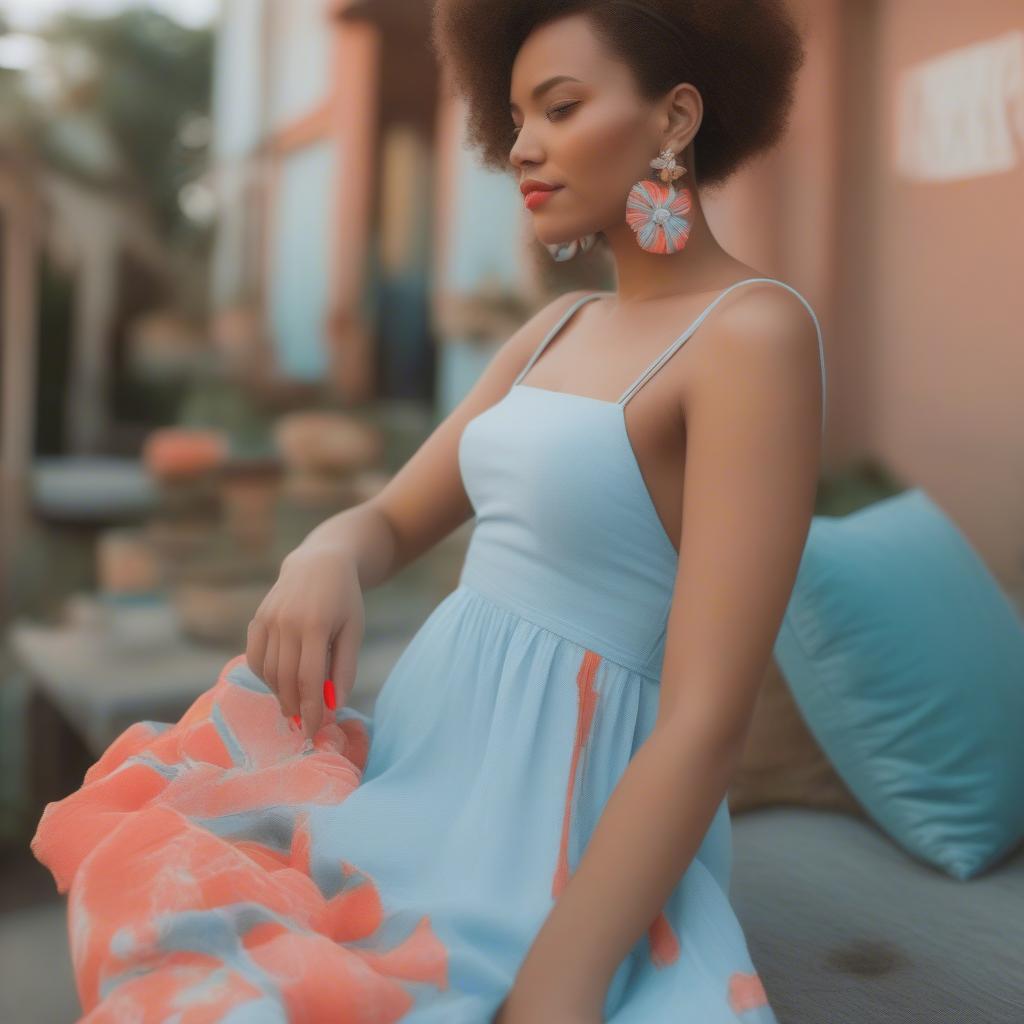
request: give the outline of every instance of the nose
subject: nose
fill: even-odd
[[[517,168],[521,169],[528,164],[534,167],[543,161],[543,156],[539,153],[536,145],[531,142],[528,133],[525,128],[519,132],[512,145],[509,154],[510,163]]]

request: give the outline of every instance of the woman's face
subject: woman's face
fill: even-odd
[[[509,159],[518,172],[519,183],[532,178],[559,187],[535,207],[525,202],[539,241],[548,244],[559,243],[624,222],[626,201],[634,181],[655,175],[648,162],[658,155],[669,122],[664,107],[645,100],[638,94],[630,67],[607,52],[584,15],[574,14],[538,26],[525,40],[514,60],[510,89],[510,111],[516,134]]]

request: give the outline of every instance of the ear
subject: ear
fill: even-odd
[[[668,92],[665,99],[665,145],[677,153],[685,149],[698,132],[703,117],[703,103],[699,91],[690,83],[680,83]]]

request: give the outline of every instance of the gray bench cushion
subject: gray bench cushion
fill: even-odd
[[[1020,1024],[1024,1021],[1024,847],[973,880],[958,881],[910,857],[873,824],[839,812],[792,807],[770,807],[734,815],[731,897],[779,1024]]]

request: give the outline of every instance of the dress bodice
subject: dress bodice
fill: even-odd
[[[522,378],[578,306],[602,293],[588,293],[573,303],[545,336],[504,397],[467,423],[459,444],[460,471],[477,519],[459,581],[483,591],[530,619],[641,674],[659,679],[678,558],[646,486],[626,428],[624,409],[631,397],[661,368],[729,291],[750,281],[775,281],[771,278],[750,278],[727,287],[665,351],[661,352],[615,402],[521,384]],[[799,296],[815,320],[821,359],[824,421],[825,374],[820,328],[811,306],[789,285],[776,281]]]

